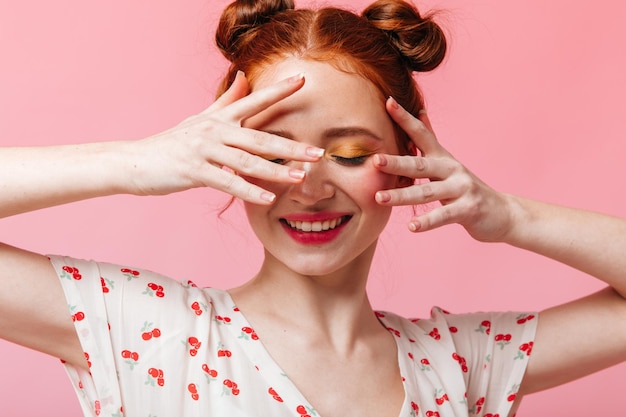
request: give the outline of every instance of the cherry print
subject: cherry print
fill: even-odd
[[[412,410],[413,410],[411,414],[414,415],[416,415],[419,411],[419,407],[415,402],[411,401],[411,406]]]
[[[268,390],[268,392],[273,398],[275,400],[279,402],[283,402],[283,400],[278,394],[271,386]]]
[[[211,370],[207,364],[203,364],[202,367],[203,371],[208,374],[208,376],[212,378],[216,378],[218,375],[218,374],[217,370],[212,369]]]
[[[432,338],[436,340],[440,340],[441,339],[441,335],[439,333],[438,328],[435,327],[429,334]]]
[[[494,339],[495,340],[497,345],[499,345],[502,350],[505,346],[509,344],[512,338],[511,334],[497,334]]]
[[[131,352],[128,350],[123,350],[121,353],[122,358],[126,359],[130,358],[130,356]]]
[[[151,385],[154,386],[154,380],[158,381],[157,382],[157,385],[162,387],[165,383],[164,377],[164,373],[162,369],[152,368],[151,367],[148,371],[149,377],[150,377],[146,383]]]
[[[513,359],[523,359],[526,357],[530,356],[532,351],[533,343],[534,342],[530,341],[519,346],[516,357]]]
[[[91,368],[92,364],[90,360],[89,362],[90,356],[87,352],[84,352],[84,356],[87,362],[89,368]]]
[[[410,322],[415,323],[417,323],[422,319],[418,318],[412,318],[411,317]]]
[[[456,333],[458,332],[458,328],[454,326],[450,326],[452,327],[449,327],[449,331],[452,333]]]
[[[235,312],[240,312],[240,311],[238,307],[234,307],[233,310]]]
[[[420,360],[420,363],[424,365],[430,365],[430,363],[428,359],[424,358]]]
[[[238,337],[247,340],[250,338],[253,340],[258,340],[258,336],[252,328],[248,327],[242,327],[242,334]]]
[[[514,394],[510,394],[507,398],[507,401],[511,402],[515,401],[516,397],[516,396],[515,392]]]
[[[483,416],[485,417],[499,417],[499,414],[498,413],[494,414],[488,413]]]
[[[444,394],[444,395],[435,399],[437,405],[442,405],[444,402],[449,400],[447,394]]]
[[[72,319],[74,322],[79,321],[80,321],[84,320],[85,316],[84,312],[80,311],[75,314],[72,315]]]
[[[127,359],[125,362],[129,365],[131,370],[135,369],[133,368],[139,363],[137,363],[139,359],[139,353],[128,350],[123,350],[121,353],[122,358]]]
[[[394,334],[397,337],[401,337],[401,333],[397,330],[393,328],[389,327],[387,327],[387,330]]]
[[[522,314],[516,318],[517,325],[518,324],[523,324],[535,318],[536,317],[532,314]]]
[[[104,277],[102,277],[100,278],[101,282],[102,290],[105,294],[110,292],[110,290],[108,286],[107,287],[107,282]]]
[[[82,276],[78,268],[72,267],[66,265],[62,267],[62,271],[61,277],[64,278],[68,279],[81,280]]]
[[[381,312],[377,311],[374,312],[376,317],[380,318],[384,318],[385,316],[386,315]]]
[[[198,394],[196,385],[194,383],[190,383],[187,388],[191,395],[191,398],[196,401],[199,399],[199,394]]]
[[[161,336],[161,330],[157,328],[152,329],[153,323],[149,322],[146,321],[141,329],[142,334],[141,335],[141,336],[144,341],[148,341],[152,339],[153,338],[157,338]]]
[[[95,400],[94,405],[95,412],[96,416],[100,415],[101,411],[101,405],[99,400]]]
[[[198,288],[197,287],[197,286],[193,281],[189,280],[187,280],[186,285],[188,287]]]
[[[232,352],[228,350],[224,349],[219,349],[217,352],[217,356],[220,357],[230,357],[232,356]]]
[[[149,282],[146,287],[146,290],[141,294],[146,294],[150,296],[155,296],[161,298],[163,298],[165,295],[163,286],[156,284],[152,282]]]
[[[436,411],[432,411],[430,410],[426,412],[426,417],[440,417],[440,414]]]
[[[414,357],[412,353],[413,352],[408,352],[408,356],[412,361],[414,358]]]
[[[478,328],[475,331],[483,333],[487,335],[491,334],[490,333],[491,327],[491,323],[489,320],[485,320],[483,321],[482,321]]]
[[[227,394],[229,390],[231,394],[236,396],[239,395],[240,391],[236,382],[232,381],[229,379],[225,379],[223,382],[224,388],[224,392]]]
[[[196,301],[191,304],[191,308],[197,316],[200,316],[203,312],[199,302]]]
[[[300,405],[296,407],[296,412],[302,417],[310,417],[310,416],[305,406],[301,405]]]
[[[453,359],[459,363],[463,372],[466,373],[468,372],[468,368],[466,364],[466,359],[459,355],[457,354],[459,353],[454,352],[452,355]]]

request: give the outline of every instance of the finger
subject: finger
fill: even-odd
[[[272,162],[266,159],[239,149],[231,148],[229,151],[222,154],[220,159],[216,159],[215,162],[227,167],[240,174],[249,177],[277,182],[299,183],[305,178],[305,171]]]
[[[252,203],[264,205],[272,204],[276,198],[275,194],[248,182],[243,178],[231,172],[213,166],[209,173],[209,179],[206,184],[211,187],[225,192],[233,196]]]
[[[223,108],[248,95],[250,87],[246,77],[242,71],[238,71],[233,82],[227,90],[210,106],[200,114],[206,114]]]
[[[382,172],[389,174],[412,178],[445,179],[461,169],[462,165],[453,158],[445,157],[440,158],[400,155],[377,154],[372,158],[374,166]]]
[[[424,155],[443,155],[447,153],[444,148],[440,146],[434,134],[426,124],[408,112],[401,106],[397,102],[394,98],[390,97],[386,103],[386,109],[391,117],[407,134]]]
[[[401,206],[425,204],[437,201],[445,201],[453,199],[459,196],[460,191],[458,186],[444,181],[434,181],[420,184],[415,184],[407,187],[378,191],[375,195],[375,199],[379,204],[387,206]]]
[[[419,111],[418,117],[419,119],[428,129],[430,131],[434,134],[434,130],[430,121],[427,112],[423,109]]]
[[[454,223],[458,223],[463,211],[459,204],[452,204],[448,205],[443,205],[432,210],[422,215],[414,217],[409,223],[408,226],[409,230],[413,232],[422,232],[432,230],[442,226]]]
[[[302,73],[253,92],[245,97],[224,108],[221,115],[232,120],[244,120],[264,110],[274,104],[298,91],[304,84],[304,74]]]
[[[312,162],[319,161],[324,154],[324,149],[309,145],[303,142],[300,142],[257,130],[237,127],[228,126],[225,131],[219,133],[219,137],[222,137],[225,144],[231,147],[241,149],[249,153],[256,155],[261,155],[267,159],[272,159],[279,158],[307,162]],[[231,168],[239,170],[238,166]]]

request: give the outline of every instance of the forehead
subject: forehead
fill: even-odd
[[[266,110],[251,118],[247,124],[257,128],[263,128],[264,126],[299,121],[311,127],[311,123],[320,128],[360,125],[377,130],[382,136],[385,130],[392,125],[385,109],[385,97],[371,82],[359,75],[342,71],[329,63],[293,58],[276,62],[252,79],[252,91],[257,90],[303,72],[305,79],[305,85],[291,96],[275,104]]]

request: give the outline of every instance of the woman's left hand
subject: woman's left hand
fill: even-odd
[[[375,198],[379,204],[392,206],[419,205],[438,201],[442,204],[426,213],[413,217],[409,224],[409,230],[416,232],[426,231],[448,224],[457,223],[463,226],[471,236],[480,241],[501,241],[512,225],[511,201],[506,195],[496,192],[472,173],[439,144],[433,132],[426,114],[421,114],[418,120],[399,105],[393,98],[389,98],[386,103],[387,111],[395,122],[403,129],[420,152],[422,156],[377,154],[373,159],[374,164],[380,171],[409,179],[409,186],[377,192]]]

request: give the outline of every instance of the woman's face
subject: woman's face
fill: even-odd
[[[326,149],[326,154],[319,162],[311,163],[279,160],[275,161],[307,172],[304,181],[299,184],[282,184],[248,179],[275,193],[277,198],[272,206],[245,204],[250,224],[266,250],[266,262],[275,261],[302,275],[319,276],[336,272],[343,268],[369,267],[377,239],[387,222],[392,209],[376,204],[374,197],[376,191],[398,187],[397,177],[381,173],[373,166],[371,156],[376,153],[398,153],[393,125],[385,109],[385,99],[372,84],[361,77],[339,71],[329,64],[293,58],[278,62],[258,78],[252,89],[258,89],[299,73],[304,73],[306,81],[303,88],[288,98],[246,121],[245,126],[269,132]]]

